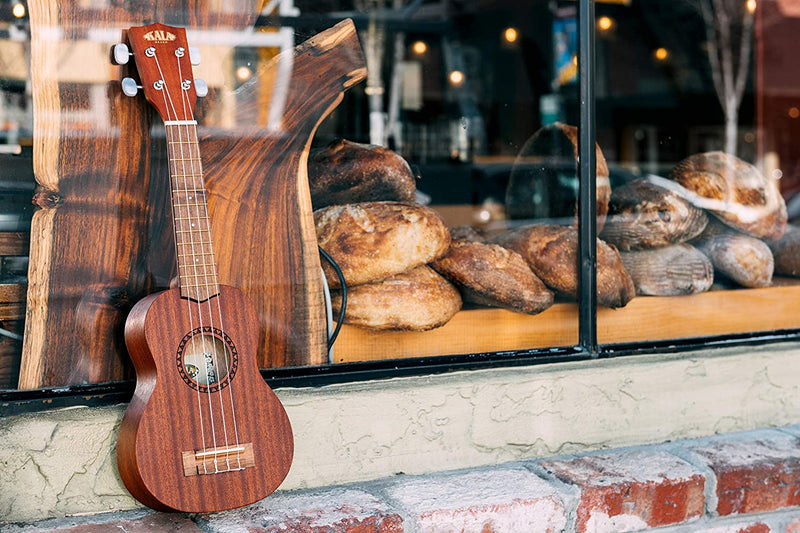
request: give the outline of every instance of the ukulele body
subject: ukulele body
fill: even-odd
[[[137,373],[137,383],[133,399],[123,418],[118,438],[117,453],[119,472],[126,487],[138,500],[155,509],[189,512],[210,512],[243,506],[264,498],[276,489],[287,475],[293,455],[293,438],[290,423],[281,403],[260,375],[255,358],[259,337],[259,320],[253,305],[238,289],[220,284],[219,294],[201,303],[182,297],[179,288],[150,295],[135,305],[125,324],[125,340]]]

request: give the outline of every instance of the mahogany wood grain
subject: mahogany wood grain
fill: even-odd
[[[176,272],[171,224],[163,218],[169,203],[165,139],[148,135],[153,116],[141,99],[122,96],[118,82],[131,68],[93,64],[94,73],[105,81],[104,116],[86,118],[98,93],[71,82],[59,63],[66,50],[85,39],[87,29],[116,32],[138,22],[153,20],[205,30],[241,30],[253,25],[258,7],[249,0],[197,2],[127,0],[99,10],[80,0],[30,0],[29,7],[32,37],[31,54],[34,118],[34,172],[39,187],[36,194],[37,209],[32,220],[27,315],[19,388],[33,388],[119,380],[132,376],[122,341],[122,324],[132,304],[145,294],[166,288]],[[254,79],[273,83],[272,93],[285,97],[286,104],[277,126],[259,123],[228,129],[199,127],[211,215],[221,282],[240,287],[255,304],[264,330],[257,352],[259,367],[314,364],[325,361],[325,331],[318,258],[305,168],[308,147],[317,125],[340,101],[343,91],[365,76],[363,60],[353,24],[342,24],[297,47],[261,68]],[[258,89],[255,83],[237,90],[237,116],[259,116]],[[214,116],[226,111],[213,91],[200,110]],[[52,40],[52,28],[64,28],[63,41]]]
[[[207,303],[215,310],[218,304],[224,318],[224,331],[235,347],[236,358],[235,371],[227,375],[227,385],[215,391],[200,392],[179,376],[180,357],[176,351],[184,337],[200,324],[206,306],[188,306],[178,288],[150,295],[134,305],[125,327],[127,345],[136,368],[137,382],[134,397],[123,418],[117,442],[117,457],[120,476],[131,494],[143,503],[155,509],[191,512],[209,512],[242,506],[263,498],[275,490],[288,473],[293,453],[293,438],[288,418],[280,402],[261,377],[256,362],[258,335],[251,324],[259,322],[257,312],[240,290],[220,285],[220,293]],[[252,444],[253,466],[238,470],[187,476],[184,470],[183,452],[233,446],[244,443]]]

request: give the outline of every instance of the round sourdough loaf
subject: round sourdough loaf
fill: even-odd
[[[679,163],[671,172],[670,178],[701,198],[700,204],[729,226],[756,237],[770,239],[778,239],[784,234],[787,222],[787,210],[776,180],[763,175],[757,168],[734,156],[723,152],[708,152],[690,156]]]
[[[393,201],[414,202],[416,193],[415,177],[408,163],[398,154],[381,146],[357,143],[339,138],[314,154],[308,160],[308,175],[312,204],[316,209],[331,205],[376,201]]]
[[[599,237],[625,251],[659,247],[686,241],[700,235],[708,223],[708,217],[704,211],[694,206],[676,193],[637,178],[612,191],[609,207],[609,215]]]
[[[377,330],[396,330],[425,331],[444,325],[461,309],[462,300],[457,289],[428,266],[424,265],[381,281],[348,288],[347,295],[347,305],[344,320],[346,324]],[[336,314],[341,306],[341,291],[332,291],[332,304]]]
[[[435,260],[446,252],[450,243],[450,234],[440,216],[433,210],[416,204],[393,202],[369,202],[328,207],[314,212],[318,244],[339,264],[348,287],[381,280]],[[330,265],[322,263],[330,286],[335,288],[340,286],[339,281]]]
[[[537,276],[542,279],[547,286],[577,298],[578,286],[578,235],[577,228],[549,225],[523,227],[497,236],[494,242],[519,253],[526,261]],[[597,298],[600,305],[613,308],[625,306],[635,295],[635,288],[632,280],[622,264],[619,253],[615,247],[597,239]]]
[[[522,313],[537,314],[551,306],[553,302],[553,294],[535,274],[519,254],[495,244],[487,244],[462,240],[454,240],[446,255],[432,263],[432,267],[459,288],[465,301],[493,307],[499,307]]]

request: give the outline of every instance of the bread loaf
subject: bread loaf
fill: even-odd
[[[774,273],[786,276],[800,276],[800,228],[793,225],[789,225],[785,233],[780,239],[767,242],[774,256]]]
[[[742,286],[753,288],[771,286],[774,269],[774,260],[772,252],[766,243],[754,237],[736,231],[726,227],[723,231],[712,231],[700,238],[695,245],[711,260],[716,272]]]
[[[512,219],[552,218],[567,216],[572,217],[577,210],[578,156],[578,132],[577,127],[556,122],[539,129],[523,146],[512,170],[506,193],[506,214]],[[611,192],[608,166],[599,145],[596,145],[596,201],[597,231],[601,230],[605,222]],[[563,183],[566,177],[572,183]]]
[[[481,305],[505,308],[519,313],[537,314],[551,306],[553,302],[553,294],[533,272],[523,258],[517,253],[495,244],[487,244],[462,240],[454,240],[445,256],[433,262],[431,266],[460,289],[464,300]]]
[[[660,247],[687,241],[701,234],[708,222],[708,218],[704,211],[695,207],[677,194],[641,179],[636,179],[613,190],[609,206],[609,215],[600,237],[623,251]]]
[[[525,227],[497,236],[493,242],[520,253],[534,272],[547,286],[577,298],[578,286],[578,233],[574,227],[543,225]],[[615,247],[597,239],[597,298],[600,305],[613,308],[625,306],[635,295],[635,288],[632,280],[623,266],[619,253]]]
[[[314,212],[318,243],[338,264],[348,285],[352,286],[381,280],[427,263],[443,255],[447,250],[450,243],[450,235],[440,216],[435,211],[419,205],[395,202],[371,202],[328,207]],[[339,281],[333,270],[326,262],[322,264],[331,287],[340,287]]]
[[[318,209],[326,206],[373,201],[391,201],[414,202],[416,193],[415,178],[407,162],[395,152],[379,146],[357,143],[342,139],[338,139],[310,156],[308,163],[308,174],[312,205]]]
[[[693,294],[708,291],[714,281],[714,270],[710,261],[705,255],[689,244],[683,243],[664,247],[620,253],[623,264],[633,280],[638,295],[662,296],[676,296]]]
[[[758,169],[736,157],[723,152],[708,152],[690,156],[679,163],[671,172],[670,178],[701,198],[706,200],[702,205],[729,226],[755,237],[770,239],[778,239],[783,235],[787,222],[786,206],[778,187],[777,181],[762,174]]]
[[[377,330],[398,330],[421,331],[432,329],[444,325],[461,307],[461,298],[457,289],[429,267],[423,265],[412,270],[381,281],[348,288],[347,303],[344,320],[346,324]],[[341,307],[341,291],[332,291],[332,304],[336,314]]]

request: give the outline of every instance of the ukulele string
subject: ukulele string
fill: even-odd
[[[176,196],[181,189],[178,176],[182,175],[184,184],[182,190],[186,192],[187,175],[186,160],[183,147],[184,143],[179,125],[177,129],[178,138],[177,143],[180,147],[181,174],[178,171],[177,158],[173,157],[173,167],[175,178],[174,186],[172,190],[173,205],[177,207],[178,216],[181,210],[179,205],[184,202],[176,201]],[[190,206],[186,203],[186,217],[181,224],[181,235],[188,233],[191,251],[191,258],[195,258],[194,232],[191,228],[195,226],[192,216]],[[208,376],[208,366],[204,356],[207,352],[201,305],[197,302],[200,338],[202,346],[202,363],[206,368],[206,376]],[[216,433],[213,406],[210,395],[207,394],[211,434],[212,449],[217,451]],[[171,109],[174,120],[178,122],[178,116],[171,95],[164,85],[161,90],[167,112]],[[204,451],[207,447],[203,422],[204,418],[199,383],[197,383],[198,408],[200,417],[202,442]],[[178,239],[176,233],[176,256],[178,260],[179,278],[182,264],[186,272],[187,285],[192,286],[188,283],[189,275],[189,270],[185,259],[187,255],[181,253],[178,247]],[[192,307],[192,299],[187,296],[187,304],[190,323],[190,331],[194,331]],[[200,277],[195,260],[191,265],[194,272],[192,277],[196,284]],[[153,58],[161,79],[165,79],[156,54]],[[214,463],[215,471],[219,472],[216,453],[214,453]],[[207,462],[203,459],[204,474],[209,474]],[[198,379],[201,362],[195,362],[198,366]],[[188,228],[184,230],[183,225],[188,223]],[[179,216],[173,217],[178,222]],[[185,248],[185,242],[181,243]],[[173,156],[175,151],[173,146]]]
[[[233,435],[235,442],[235,448],[239,451],[240,445],[233,393],[233,381],[230,375],[230,359],[226,356],[228,352],[225,339],[225,330],[221,305],[222,294],[218,291],[216,298],[216,308],[219,324],[219,328],[225,361],[225,366],[228,383],[227,387],[230,404]],[[208,248],[213,264],[215,260],[208,207],[202,170],[202,162],[200,158],[199,145],[195,125],[195,134],[194,141],[197,147],[197,163],[199,170],[200,182],[197,186],[194,182],[195,176],[193,172],[193,186],[197,190],[202,191],[203,197],[203,202],[196,202],[200,221],[205,220],[206,232],[209,237]],[[189,103],[187,94],[185,90],[181,93],[184,109],[184,115],[188,115],[196,125],[196,119],[193,108]],[[216,264],[211,269],[212,286],[219,288],[219,284]],[[214,310],[211,298],[207,299],[209,314],[213,330]],[[225,429],[226,447],[228,438],[227,431],[227,425],[225,421],[225,412],[223,406],[223,424]],[[241,452],[236,452],[237,469],[241,469]],[[179,79],[183,79],[180,62],[177,57]],[[230,454],[226,454],[227,465],[230,470]],[[222,406],[222,392],[220,387],[219,397]],[[216,357],[216,349],[213,356]]]

